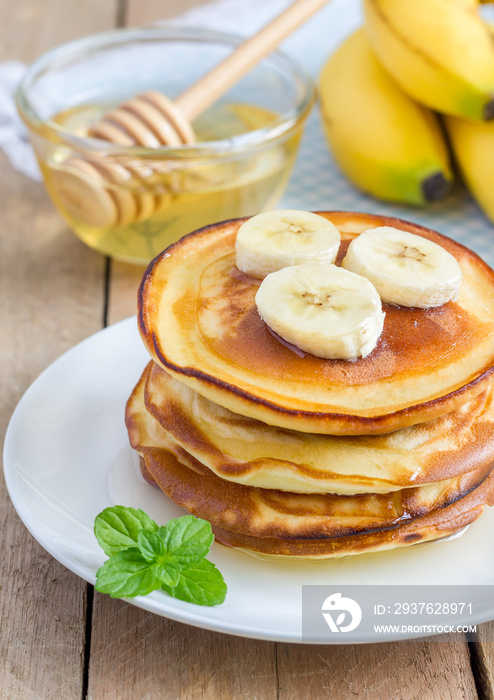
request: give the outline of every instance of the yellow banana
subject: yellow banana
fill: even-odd
[[[367,35],[378,58],[384,66],[410,96],[428,106],[441,112],[478,120],[488,120],[494,117],[494,45],[490,31],[478,12],[477,3],[468,0],[371,0],[363,0]]]
[[[359,29],[344,42],[325,64],[320,77],[320,98],[325,133],[335,159],[346,176],[362,190],[383,199],[420,205],[444,196],[453,178],[447,150],[437,118],[431,111],[411,100],[397,85],[374,57],[363,29]]]
[[[494,222],[494,122],[481,123],[456,117],[445,117],[445,123],[456,158],[464,180],[468,188],[489,219]]]

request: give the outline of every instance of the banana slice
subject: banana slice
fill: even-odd
[[[336,226],[323,217],[310,212],[294,210],[279,210],[259,214],[246,221],[239,229],[236,239],[236,265],[239,270],[252,277],[263,279],[270,273],[286,267],[308,262],[320,262],[331,263],[335,261],[340,244],[340,234]]]
[[[288,267],[268,275],[261,284],[255,298],[258,312],[267,325],[283,339],[304,351],[322,358],[351,360],[368,355],[374,348],[383,329],[384,316],[379,295],[371,283],[366,279],[334,265],[322,263],[306,263]]]
[[[352,241],[342,262],[342,267],[370,280],[380,295],[383,302],[409,307],[428,308],[439,306],[456,298],[463,278],[462,270],[456,259],[441,246],[418,235],[392,227],[383,226],[365,231]]]

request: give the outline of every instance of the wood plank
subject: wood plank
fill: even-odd
[[[137,310],[137,294],[139,285],[146,267],[113,261],[111,263],[111,283],[109,286],[109,297],[107,321],[108,326],[127,317],[136,314]]]
[[[101,327],[103,308],[104,260],[81,244],[68,229],[49,201],[41,185],[33,183],[12,169],[4,156],[0,153],[0,189],[2,196],[0,215],[0,323],[2,329],[0,395],[0,439],[4,434],[8,420],[19,398],[34,378],[54,359],[74,344]],[[41,548],[24,527],[10,503],[3,480],[0,485],[0,522],[2,526],[2,565],[0,573],[0,616],[0,696],[9,700],[59,698],[81,698],[85,636],[86,584],[59,564]],[[0,60],[15,58],[28,61],[54,45],[83,34],[111,27],[117,10],[115,0],[102,3],[92,0],[82,4],[74,0],[19,0],[15,3],[0,0],[1,31]]]
[[[322,700],[328,698],[370,700],[474,700],[478,697],[470,666],[468,647],[463,637],[463,641],[446,641],[428,640],[355,646],[328,646],[278,645],[279,700],[298,700],[303,697],[309,697],[313,700]]]
[[[95,599],[88,695],[88,700],[112,700],[117,697],[126,700],[173,698],[211,700],[238,700],[255,698],[274,699],[277,692],[274,643],[239,638],[210,632],[169,620],[136,608],[124,602],[96,594]]]
[[[145,25],[150,23],[173,18],[200,4],[204,4],[204,0],[170,0],[164,3],[162,0],[127,0],[126,22],[127,26]]]
[[[474,672],[480,686],[483,690],[482,700],[494,700],[494,621],[478,626],[478,641],[471,643],[470,647]]]
[[[3,436],[10,415],[21,395],[37,375],[62,352],[101,326],[102,262],[75,239],[54,211],[41,187],[12,172],[2,156],[0,171],[0,188],[4,193],[0,229],[4,234],[0,241],[0,323],[2,327],[2,363],[0,423]],[[78,697],[81,687],[86,595],[86,585],[60,565],[38,545],[22,524],[9,501],[3,480],[0,489],[0,519],[3,535],[3,559],[0,574],[0,613],[2,621],[0,628],[0,686],[3,697],[13,700],[17,698]]]
[[[46,51],[62,43],[96,32],[114,28],[116,21],[118,0],[87,0],[78,3],[73,0],[19,0],[10,3],[3,0],[0,4],[2,23],[2,39],[0,45],[0,60],[12,59],[30,62]]]

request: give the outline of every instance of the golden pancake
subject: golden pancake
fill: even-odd
[[[366,495],[302,494],[247,486],[223,480],[177,445],[146,410],[144,402],[144,389],[147,370],[127,403],[126,418],[131,444],[144,459],[147,478],[152,477],[160,487],[172,500],[192,513],[209,521],[218,528],[250,537],[266,539],[309,540],[340,537],[398,527],[403,523],[422,516],[436,509],[443,509],[478,487],[491,472],[491,465],[462,476],[435,484],[402,490],[392,494]]]
[[[248,489],[259,492],[264,490],[223,482],[221,486],[226,486],[226,494],[214,483],[210,484],[211,479],[221,481],[218,476],[199,473],[182,465],[173,454],[165,449],[147,446],[142,448],[143,474],[148,481],[156,483],[173,501],[198,517],[209,519],[217,541],[225,545],[270,555],[297,557],[308,559],[322,559],[380,551],[446,538],[456,533],[474,521],[482,514],[484,505],[494,503],[494,478],[491,474],[477,487],[451,504],[436,508],[423,516],[409,520],[403,519],[395,521],[394,526],[378,529],[369,528],[361,534],[344,534],[345,530],[341,526],[339,536],[321,535],[321,527],[312,530],[317,536],[311,537],[309,528],[299,527],[275,536],[256,536],[217,525],[216,520],[238,523],[236,515],[240,513],[241,521],[245,526],[245,512],[249,513],[250,502],[245,503],[230,501],[232,489]],[[298,510],[295,505],[289,506],[284,492],[278,492],[284,505],[276,504],[274,509],[284,522],[297,521]],[[312,510],[307,517],[304,509],[299,518],[315,521],[317,517]],[[279,523],[274,522],[263,531],[280,532]],[[312,499],[309,495],[293,494],[294,498]],[[329,518],[319,517],[319,521],[328,522]],[[353,498],[342,496],[332,496],[328,498]],[[349,527],[346,533],[356,532]],[[314,498],[321,499],[325,498],[319,495]]]
[[[280,527],[276,520],[264,532],[273,531],[273,536],[256,536],[218,525],[214,519],[210,520],[217,541],[229,546],[251,550],[265,554],[309,558],[325,558],[385,550],[449,537],[473,522],[482,514],[484,505],[492,505],[494,500],[494,478],[491,473],[478,486],[451,504],[437,507],[425,515],[411,519],[397,519],[392,525],[379,528],[369,527],[363,531],[342,527],[334,533],[321,527],[322,522],[328,523],[329,517],[319,516],[319,527],[314,526],[312,530],[301,522],[289,530]],[[207,519],[202,506],[212,503],[203,496],[214,495],[216,505],[220,500],[218,488],[215,484],[210,491],[202,476],[181,464],[172,453],[162,448],[144,448],[143,472],[148,481],[156,483],[173,501],[198,517]],[[273,505],[280,521],[290,522],[299,519],[311,520],[316,525],[315,504],[309,515],[299,512],[295,503],[290,506],[285,499],[287,493],[279,492],[282,498],[283,505],[275,501]],[[232,519],[234,526],[238,524],[232,515],[234,506],[227,501],[230,494],[226,493],[222,520]],[[243,489],[253,488],[234,485]],[[301,494],[294,494],[296,501]],[[305,500],[313,497],[303,495]],[[315,497],[323,500],[323,495]],[[349,498],[342,496],[334,498]]]
[[[261,488],[310,493],[384,493],[407,487],[442,481],[494,463],[494,388],[490,388],[454,412],[420,425],[405,428],[387,435],[363,436],[336,436],[311,434],[273,427],[255,419],[243,417],[213,403],[170,375],[158,365],[151,362],[145,374],[145,407],[173,440],[221,478]]]
[[[494,505],[494,475],[491,474],[479,487],[463,498],[453,504],[442,509],[438,508],[422,518],[418,518],[393,529],[382,530],[359,535],[316,540],[292,539],[258,538],[233,532],[214,526],[212,528],[217,541],[227,546],[248,550],[266,555],[321,560],[338,557],[389,550],[421,543],[430,542],[448,538],[457,533],[480,517],[485,505]]]
[[[384,329],[375,349],[366,357],[353,361],[323,359],[296,352],[274,336],[258,314],[254,300],[258,282],[239,273],[234,266],[235,236],[243,219],[210,226],[184,237],[157,257],[147,269],[139,291],[139,326],[144,343],[154,360],[181,381],[210,400],[237,413],[280,427],[313,433],[363,435],[387,432],[421,423],[453,411],[483,391],[491,381],[494,367],[494,273],[477,255],[461,245],[429,229],[389,217],[340,212],[323,212],[342,232],[341,258],[349,242],[363,230],[388,224],[430,239],[442,246],[457,259],[465,276],[457,300],[429,310],[385,305]]]

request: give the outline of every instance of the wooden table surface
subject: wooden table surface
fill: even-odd
[[[0,571],[0,695],[9,700],[62,700],[118,698],[155,700],[161,698],[207,699],[246,698],[274,699],[361,698],[404,700],[494,698],[494,623],[481,626],[480,642],[443,640],[332,647],[264,642],[213,633],[171,621],[101,595],[58,563],[32,538],[17,516],[1,480],[0,497],[2,564]],[[106,260],[80,243],[51,205],[42,186],[15,172],[0,151],[0,291],[1,359],[0,424],[3,435],[16,402],[38,374],[67,349],[106,326],[135,313],[135,293],[142,269]],[[0,0],[0,60],[15,59],[29,62],[54,45],[94,32],[169,17],[200,1],[191,0]]]

